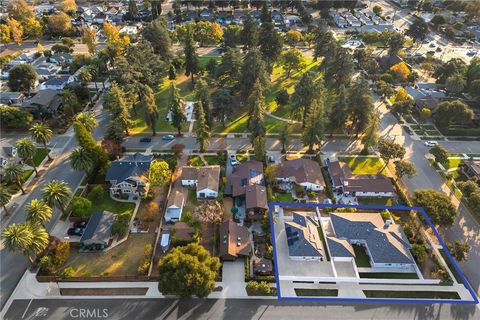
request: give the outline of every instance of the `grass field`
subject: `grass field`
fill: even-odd
[[[188,165],[197,167],[201,167],[205,166],[204,162],[202,160],[199,156],[190,156],[187,163]]]
[[[37,166],[41,164],[41,163],[45,158],[50,150],[46,150],[43,148],[37,148],[37,150],[33,158],[34,164]]]
[[[108,192],[105,193],[103,200],[99,202],[92,202],[92,207],[90,211],[92,214],[96,212],[108,211],[117,214],[121,214],[129,211],[132,215],[135,205],[133,203],[129,203],[119,202],[114,200],[110,198]]]
[[[341,161],[346,162],[354,174],[380,174],[378,173],[386,174],[385,169],[381,171],[384,165],[382,160],[380,158],[372,157],[344,157],[338,159]]]
[[[218,156],[208,155],[204,155],[204,158],[208,165],[219,165],[220,163]]]
[[[294,201],[292,196],[291,193],[275,193],[274,197],[276,202],[292,202]]]

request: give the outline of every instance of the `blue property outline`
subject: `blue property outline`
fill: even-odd
[[[457,264],[451,255],[446,245],[438,233],[430,219],[425,211],[422,207],[392,206],[361,205],[304,203],[269,202],[269,211],[272,245],[275,259],[274,266],[277,290],[277,296],[278,300],[303,301],[343,302],[376,302],[399,303],[434,304],[472,304],[477,305],[479,301],[473,289],[459,268]],[[432,299],[405,299],[399,298],[395,299],[373,298],[349,298],[309,297],[281,297],[280,283],[278,271],[278,262],[276,248],[273,215],[274,206],[306,207],[325,208],[349,208],[366,209],[389,210],[414,210],[422,213],[429,226],[433,231],[441,245],[448,258],[453,265],[460,278],[472,297],[474,301],[464,300]]]

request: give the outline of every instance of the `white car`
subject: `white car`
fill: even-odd
[[[435,141],[429,140],[431,141],[426,141],[425,140],[424,145],[428,147],[432,147],[438,145],[438,143],[439,142]]]

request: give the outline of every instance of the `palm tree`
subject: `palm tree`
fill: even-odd
[[[52,130],[45,124],[43,123],[35,123],[30,129],[31,136],[38,144],[42,144],[43,145],[46,152],[49,160],[51,160],[50,156],[48,151],[47,144],[50,140],[52,138],[53,134]]]
[[[69,157],[71,167],[75,170],[79,171],[83,171],[87,174],[93,168],[94,164],[94,163],[90,154],[84,148],[80,147],[79,147],[72,152]]]
[[[98,122],[94,116],[91,112],[80,112],[76,117],[76,121],[81,122],[85,127],[88,131],[93,132],[96,128],[98,124]]]
[[[88,88],[87,83],[91,81],[93,78],[93,77],[89,69],[90,68],[83,68],[79,73],[78,77],[83,86],[87,87],[87,90]],[[88,90],[88,96],[90,101],[91,106],[93,107],[93,101],[91,95],[90,90]]]
[[[38,172],[36,166],[34,162],[34,157],[37,151],[37,149],[34,141],[33,141],[28,138],[24,138],[17,140],[16,145],[16,146],[19,157],[22,159],[23,162],[27,163],[27,160],[31,164],[35,172],[36,176],[38,176]]]
[[[33,199],[26,207],[27,221],[32,221],[30,222],[38,223],[43,226],[51,219],[52,215],[52,211],[51,207],[47,205],[43,200]]]
[[[29,228],[32,235],[32,241],[31,245],[29,249],[29,255],[31,256],[32,254],[37,255],[41,253],[47,248],[49,241],[49,235],[47,230],[42,226],[37,223],[31,222],[25,222],[25,224],[29,225]]]
[[[22,175],[24,171],[22,165],[14,163],[8,163],[4,168],[4,176],[7,181],[14,182],[16,183],[22,192],[22,194],[25,194],[25,191],[22,185]]]
[[[23,252],[29,259],[30,263],[33,263],[33,259],[29,254],[30,247],[32,246],[33,239],[33,235],[30,228],[28,224],[23,223],[21,224],[12,224],[7,227],[2,233],[3,242],[6,249],[11,252]]]
[[[66,213],[65,210],[72,193],[70,188],[66,182],[62,180],[53,180],[45,186],[42,190],[42,197],[45,202],[50,206],[59,208],[64,215]]]
[[[0,185],[0,205],[4,208],[5,212],[7,215],[9,214],[6,206],[9,202],[12,196],[10,189],[6,186],[7,185],[3,183],[1,184]]]

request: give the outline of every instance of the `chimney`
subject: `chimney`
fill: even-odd
[[[384,228],[384,229],[388,229],[388,227],[392,224],[392,220],[388,219],[385,221]]]

